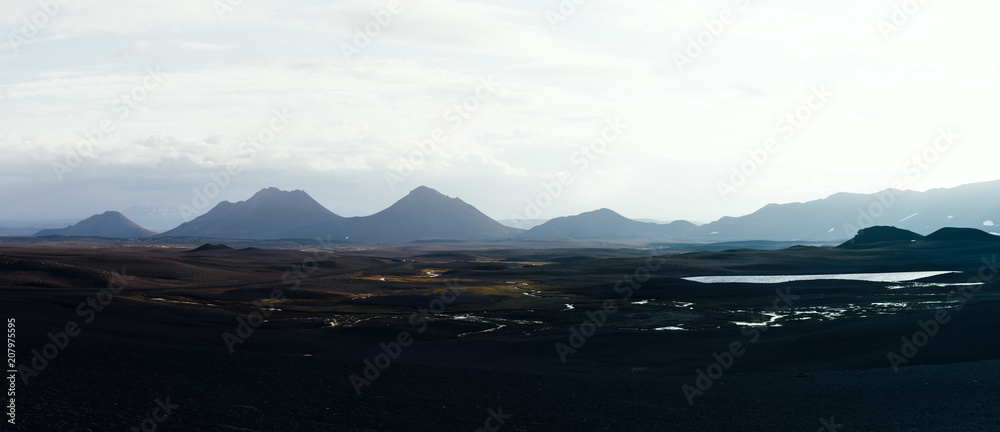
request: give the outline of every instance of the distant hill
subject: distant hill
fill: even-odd
[[[506,226],[523,230],[527,230],[542,224],[549,220],[547,219],[502,219],[497,221]]]
[[[154,236],[156,233],[138,225],[117,211],[108,211],[101,214],[95,215],[68,227],[60,229],[44,229],[37,232],[33,236],[47,236],[51,235],[120,238],[134,238]]]
[[[842,248],[852,248],[865,247],[873,245],[881,245],[890,242],[910,242],[922,239],[925,237],[913,232],[889,226],[877,226],[868,228],[861,229],[855,237],[837,247]]]
[[[662,224],[669,224],[674,222],[678,222],[678,220],[665,221],[656,219],[652,219],[636,218],[635,221],[651,223]],[[682,221],[685,222],[689,222],[695,225],[704,225],[704,222],[694,221]]]
[[[689,222],[683,221],[677,221],[667,224],[641,222],[629,219],[607,208],[570,216],[556,218],[529,230],[520,236],[526,238],[541,238],[560,237],[582,239],[642,238],[685,238],[697,230],[697,226]]]
[[[181,210],[177,207],[159,207],[134,205],[120,212],[139,225],[155,230],[164,231],[174,228],[186,221]]]
[[[739,217],[725,217],[700,227],[699,234],[703,239],[715,241],[744,240],[749,239],[784,241],[792,240],[815,241],[842,241],[855,235],[859,229],[879,225],[890,225],[925,235],[943,227],[979,228],[996,226],[1000,221],[1000,181],[964,185],[947,189],[935,189],[924,192],[888,190],[873,194],[838,193],[827,198],[803,203],[770,204],[751,214]]]
[[[1000,236],[994,235],[981,230],[969,228],[957,228],[950,227],[943,228],[925,237],[925,241],[970,241],[983,242],[1000,243]]]
[[[309,238],[333,236],[336,240],[343,232],[345,219],[329,211],[302,190],[282,191],[276,188],[267,188],[258,192],[249,199],[235,203],[225,201],[218,204],[207,213],[162,234],[157,237],[190,237],[256,239]]]
[[[345,238],[352,241],[393,243],[423,240],[494,240],[512,237],[522,231],[515,228],[505,226],[487,216],[474,207],[457,198],[448,197],[433,189],[423,186],[415,189],[387,209],[370,216],[350,219]]]

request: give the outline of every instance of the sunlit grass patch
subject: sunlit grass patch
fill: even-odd
[[[539,285],[529,281],[511,281],[500,284],[494,283],[483,285],[460,286],[456,287],[458,290],[474,293],[480,295],[522,296],[526,293],[530,294],[535,293],[539,293],[551,287]]]
[[[391,283],[418,283],[439,282],[443,283],[447,281],[451,283],[468,284],[481,283],[483,282],[471,279],[463,279],[449,278],[444,274],[449,270],[427,268],[418,270],[416,274],[403,275],[393,274],[385,274],[363,275],[355,276],[355,279]]]

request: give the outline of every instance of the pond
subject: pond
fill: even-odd
[[[703,283],[740,283],[765,284],[782,283],[796,281],[825,280],[849,280],[879,282],[906,282],[944,274],[959,273],[952,271],[924,271],[920,272],[903,272],[836,274],[799,275],[766,275],[744,276],[700,276],[682,278],[685,280]]]

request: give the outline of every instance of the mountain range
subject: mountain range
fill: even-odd
[[[738,217],[725,217],[700,227],[716,241],[744,240],[750,237],[760,240],[778,240],[842,241],[850,238],[862,228],[878,225],[890,225],[925,235],[943,227],[965,227],[1000,232],[996,226],[1000,221],[1000,180],[964,185],[947,189],[935,189],[924,192],[889,189],[873,194],[838,193],[827,198],[803,203],[770,204],[749,215]]]
[[[1000,231],[996,226],[1000,221],[1000,180],[921,192],[890,189],[874,194],[839,193],[826,198],[802,203],[770,204],[746,216],[723,218],[700,226],[690,222],[652,223],[629,219],[607,208],[549,220],[525,230],[501,224],[460,199],[447,196],[422,185],[383,211],[364,217],[342,217],[325,208],[301,190],[285,191],[274,188],[263,189],[247,200],[234,203],[223,201],[206,213],[156,236],[251,239],[312,238],[320,237],[355,242],[391,243],[436,240],[487,240],[563,238],[584,239],[642,239],[687,242],[719,242],[752,240],[787,241],[840,242],[852,238],[862,229],[878,225],[890,225],[924,236],[944,227],[975,228],[991,231]],[[48,229],[37,232],[35,236],[56,235],[72,236],[143,237],[153,235],[118,212],[107,212],[63,229]]]

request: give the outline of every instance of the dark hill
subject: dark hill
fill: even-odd
[[[141,227],[117,211],[108,211],[101,214],[92,216],[71,226],[60,229],[47,229],[36,232],[34,236],[60,235],[67,236],[125,238],[149,237],[157,233]]]
[[[969,228],[959,228],[947,227],[939,230],[925,237],[924,240],[929,241],[970,241],[983,242],[1000,243],[1000,236],[993,235],[977,229]]]
[[[162,234],[157,237],[195,237],[218,238],[263,239],[332,237],[336,239],[341,238],[345,219],[329,211],[302,190],[284,191],[274,188],[267,188],[258,192],[248,200],[235,203],[225,201],[220,203],[207,213]]]
[[[856,236],[850,240],[838,246],[838,248],[847,248],[862,247],[891,242],[910,242],[924,238],[924,237],[914,232],[889,226],[876,226],[860,230]]]
[[[625,217],[607,208],[571,216],[561,217],[550,220],[524,233],[521,237],[530,238],[540,238],[561,237],[581,239],[606,238],[683,238],[696,230],[697,226],[692,223],[684,221],[677,221],[667,224],[660,224],[636,221]]]
[[[216,251],[219,250],[232,250],[234,249],[223,244],[205,244],[189,251],[190,252]]]
[[[522,231],[502,225],[460,199],[446,196],[431,188],[420,186],[388,208],[373,215],[350,220],[346,235],[349,241],[394,243],[427,240],[492,240],[509,238]]]

